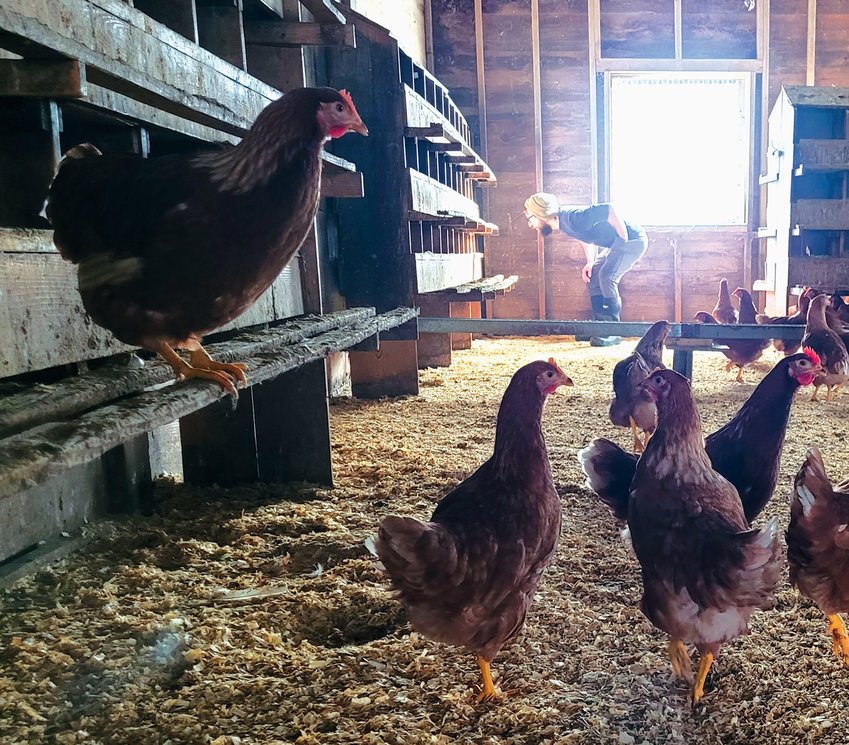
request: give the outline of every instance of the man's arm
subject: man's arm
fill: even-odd
[[[608,221],[620,237],[627,242],[628,238],[627,230],[624,224],[615,211],[612,205],[609,205],[608,217]]]
[[[592,268],[597,256],[597,247],[593,244],[591,244],[580,241],[582,247],[584,251],[586,259],[586,263],[582,269],[581,274],[582,278],[585,283],[589,283],[592,273]]]

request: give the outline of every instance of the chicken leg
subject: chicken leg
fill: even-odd
[[[633,449],[635,453],[640,453],[644,452],[644,444],[639,436],[639,432],[638,427],[632,415],[628,417],[633,438]]]
[[[704,695],[704,685],[708,674],[714,660],[714,654],[708,650],[701,656],[697,678],[693,686],[691,697],[691,703],[694,708]]]
[[[483,689],[478,695],[476,699],[476,703],[492,700],[496,700],[504,696],[495,686],[492,679],[490,662],[482,657],[478,655],[477,660],[482,676]]]
[[[743,366],[738,366],[737,374],[736,378],[736,382],[743,382]]]
[[[840,657],[843,663],[849,665],[849,636],[842,618],[836,614],[832,614],[827,616],[829,623],[828,629],[832,636],[832,651],[836,656]]]
[[[194,378],[211,380],[219,384],[229,393],[234,396],[238,395],[233,379],[246,384],[247,378],[244,372],[246,366],[239,363],[231,364],[214,362],[200,345],[189,353],[191,364],[185,362],[174,350],[171,346],[162,341],[155,341],[148,345],[151,350],[159,354],[172,368],[178,380],[186,380]]]
[[[668,648],[668,654],[675,676],[689,682],[693,681],[692,663],[689,655],[683,642],[678,639],[671,639]]]

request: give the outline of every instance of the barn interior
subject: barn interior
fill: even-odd
[[[849,8],[840,0],[0,0],[0,724],[2,743],[722,743],[844,743],[849,729],[849,636],[842,654],[832,616],[849,611],[849,555],[837,554],[834,584],[844,593],[828,611],[791,580],[793,552],[784,542],[809,448],[818,448],[834,485],[849,477],[842,381],[849,377],[849,261]],[[782,426],[769,502],[751,526],[777,525],[782,572],[768,604],[750,616],[749,632],[724,644],[695,703],[689,683],[673,676],[665,636],[641,610],[641,560],[588,480],[577,454],[601,436],[630,451],[649,447],[609,418],[615,367],[659,319],[670,322],[661,364],[687,377],[705,435],[722,426],[818,327],[807,307],[822,310],[843,357],[814,350],[837,378],[799,391]],[[83,142],[122,162],[166,163],[243,153],[260,113],[298,88],[341,88],[369,132],[330,133],[317,151],[317,195],[308,207],[202,209],[179,244],[198,258],[177,280],[184,307],[196,306],[223,255],[244,256],[273,213],[307,216],[290,258],[246,310],[203,332],[204,349],[228,370],[237,395],[213,380],[175,379],[173,366],[150,345],[117,338],[110,313],[96,313],[78,262],[54,233],[59,183],[84,157],[62,157]],[[428,520],[439,502],[492,456],[500,403],[515,372],[535,360],[553,359],[574,384],[549,397],[541,422],[561,518],[559,541],[520,631],[499,650],[491,666],[502,697],[483,700],[474,652],[419,631],[371,548],[388,514]],[[564,210],[608,203],[648,235],[647,250],[619,282],[622,312],[610,318],[595,312],[582,272],[586,248],[564,229],[546,237],[530,226],[525,200],[537,191],[554,194]],[[175,189],[174,176],[154,170],[140,200],[109,208],[108,191],[122,193],[123,171],[93,201],[83,192],[70,213],[70,239],[141,213],[149,225],[166,225],[171,213],[149,211]],[[697,313],[715,313],[722,280],[735,292],[737,323],[696,323]],[[754,454],[772,434],[753,427],[735,446]],[[826,530],[838,549],[849,511],[845,502]],[[237,238],[223,245],[209,229],[227,213]],[[714,567],[717,553],[707,549],[696,564]],[[244,383],[232,364],[248,365]]]

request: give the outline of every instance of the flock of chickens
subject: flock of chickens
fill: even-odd
[[[218,364],[202,349],[201,335],[232,320],[256,300],[301,245],[312,224],[318,202],[322,146],[349,132],[368,133],[348,93],[327,88],[293,90],[266,108],[238,147],[208,153],[143,159],[104,154],[88,143],[74,148],[62,159],[45,206],[61,256],[78,265],[80,294],[91,317],[125,342],[158,352],[180,377],[208,378],[235,395],[237,384],[247,382],[243,364]],[[828,386],[828,396],[849,377],[847,306],[807,289],[793,315],[757,321],[806,325],[801,354],[788,341],[774,340],[786,353],[728,424],[704,439],[688,379],[663,367],[662,350],[670,325],[659,320],[615,371],[611,422],[634,429],[636,455],[600,438],[578,454],[590,487],[628,528],[643,580],[642,612],[669,637],[669,654],[674,672],[692,681],[692,703],[702,698],[705,678],[721,645],[744,633],[751,613],[770,604],[783,568],[776,520],[757,530],[750,526],[773,494],[792,399],[801,385]],[[483,682],[478,701],[501,696],[491,677],[491,660],[521,629],[539,582],[557,547],[562,515],[540,423],[547,395],[572,382],[553,360],[533,362],[515,372],[500,403],[493,456],[441,501],[428,522],[393,515],[383,520],[372,546],[409,611],[411,625],[429,637],[468,648],[476,654]],[[849,610],[849,481],[831,486],[818,450],[811,449],[796,479],[787,543],[791,581],[827,614],[835,652],[849,665],[849,637],[838,613]],[[703,323],[754,323],[757,315],[749,293],[738,287],[739,313],[733,309],[725,280],[714,312],[698,314]],[[730,339],[726,355],[739,369],[760,356],[764,343]],[[694,677],[686,645],[694,645],[702,656]],[[190,350],[189,363],[176,354],[175,347]]]
[[[670,326],[666,320],[653,323],[632,354],[615,365],[609,420],[634,432],[634,454],[601,437],[577,454],[589,488],[627,528],[625,534],[640,565],[643,590],[641,609],[650,622],[669,637],[668,652],[673,672],[690,683],[690,702],[695,706],[703,697],[706,678],[721,646],[746,633],[752,613],[771,606],[784,568],[777,518],[758,529],[751,526],[774,494],[791,405],[800,386],[837,386],[847,378],[847,351],[838,331],[828,323],[843,305],[808,289],[800,298],[800,309],[784,319],[759,319],[765,323],[806,323],[802,344],[778,341],[785,353],[728,423],[705,438],[688,378],[665,368],[661,357]],[[573,384],[553,360],[532,362],[516,371],[500,403],[493,456],[441,501],[428,522],[393,515],[384,519],[370,545],[408,609],[411,626],[430,638],[464,647],[476,654],[483,680],[478,702],[502,696],[491,678],[491,659],[520,630],[542,574],[553,556],[559,532],[560,510],[540,424],[545,398],[559,386]],[[827,615],[835,653],[849,666],[849,635],[839,613],[849,611],[849,480],[833,487],[818,449],[811,448],[796,478],[786,539],[791,582]],[[741,311],[733,314],[725,280],[712,318],[728,322],[755,322],[755,309],[748,291],[736,289]],[[725,352],[738,367],[759,356],[766,343],[746,341]],[[701,658],[695,675],[687,646],[696,648]]]
[[[695,314],[695,320],[701,323],[722,324],[764,324],[805,326],[803,340],[777,338],[772,341],[775,349],[791,355],[804,345],[817,351],[824,371],[814,380],[814,392],[812,400],[817,400],[819,389],[823,384],[827,387],[826,401],[830,401],[833,389],[839,389],[849,378],[849,308],[840,295],[829,296],[812,288],[804,288],[797,306],[786,316],[770,317],[757,312],[750,293],[746,289],[739,287],[729,294],[727,279],[722,278],[718,298],[712,313],[701,311]],[[737,381],[741,383],[743,367],[760,358],[763,349],[769,345],[770,340],[717,339],[728,348],[723,352],[729,360],[726,371],[737,365]],[[731,300],[731,294],[739,300],[739,308],[735,309]]]

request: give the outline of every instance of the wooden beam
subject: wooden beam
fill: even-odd
[[[540,41],[539,0],[531,0],[531,33],[534,140],[535,190],[540,191],[544,188],[542,131],[541,74]],[[541,233],[537,232],[536,240],[537,246],[537,284],[538,318],[543,319],[547,318],[546,302],[545,240]]]
[[[600,28],[600,0],[588,0],[588,56],[590,123],[591,180],[592,198],[593,202],[598,201],[599,178],[598,155],[598,134],[600,124],[598,120],[597,83],[596,77],[601,63]],[[605,148],[609,144],[605,142]],[[607,177],[605,173],[605,182]]]
[[[817,25],[817,0],[808,0],[807,19],[807,47],[806,70],[806,85],[811,86],[816,85],[816,47]]]
[[[426,66],[431,72],[435,70],[434,55],[433,32],[432,0],[423,0],[424,20],[425,46],[425,60]]]
[[[275,47],[320,46],[356,47],[356,30],[353,24],[327,24],[278,21],[246,21],[245,25],[245,42],[252,45]]]
[[[481,155],[486,161],[487,145],[487,118],[486,95],[486,73],[484,51],[484,36],[483,23],[482,0],[475,0],[474,9],[475,43],[477,78],[477,92]]]
[[[0,60],[0,96],[34,97],[45,98],[79,98],[85,95],[86,89],[85,67],[77,60],[63,60],[25,59],[23,60]]]
[[[337,9],[331,0],[300,0],[300,3],[311,13],[315,20],[321,23],[335,23],[346,24],[346,17]]]
[[[681,268],[682,260],[681,249],[678,238],[672,238],[673,258],[674,301],[674,322],[681,322],[682,308],[683,282]]]

